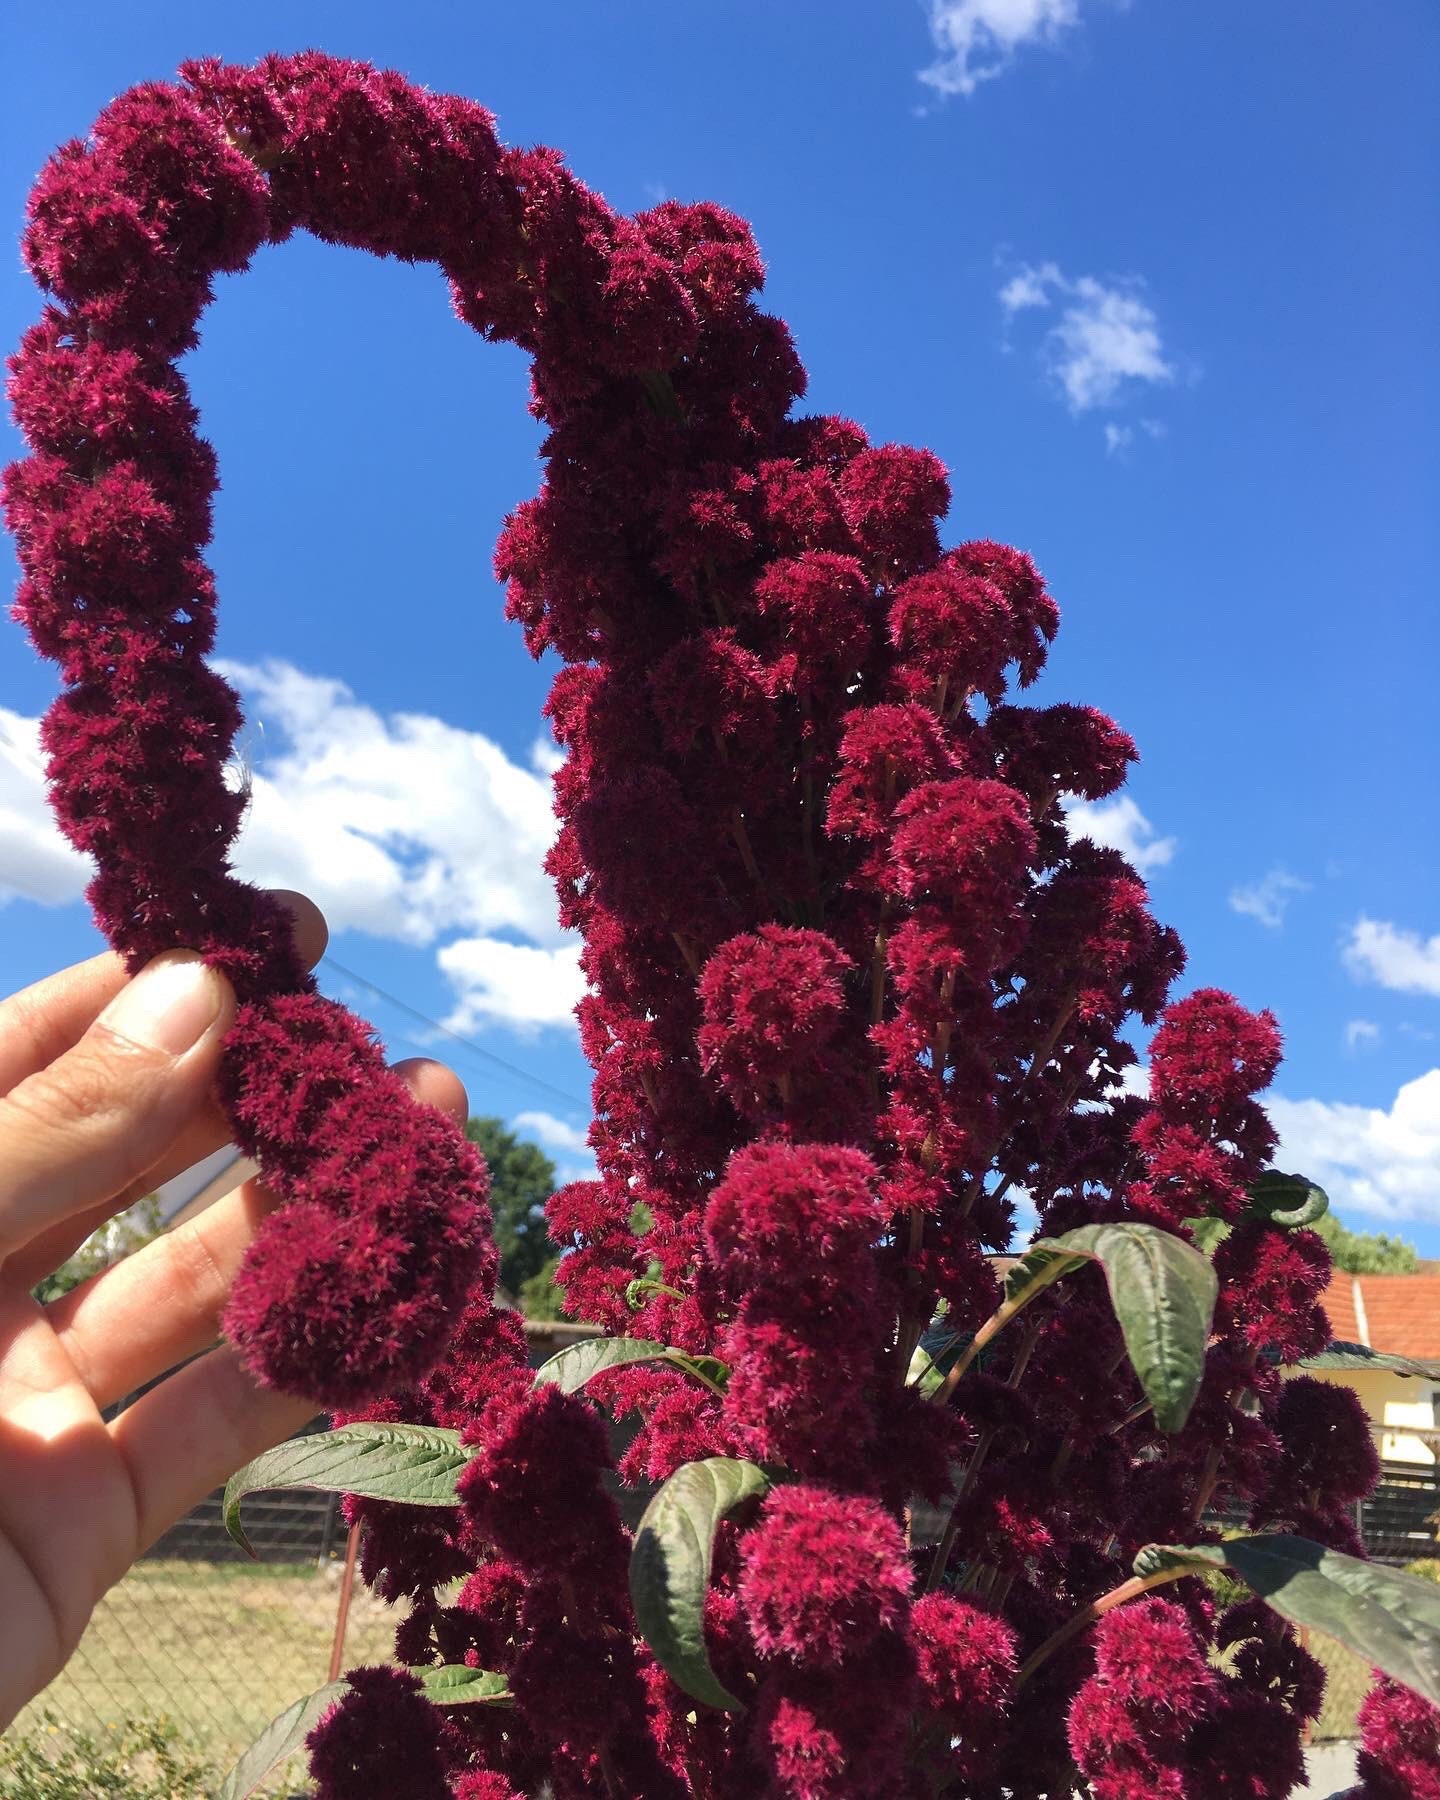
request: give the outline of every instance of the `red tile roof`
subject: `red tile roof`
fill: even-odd
[[[1335,1340],[1365,1344],[1381,1352],[1427,1358],[1440,1357],[1440,1273],[1354,1276],[1336,1269],[1321,1300]]]

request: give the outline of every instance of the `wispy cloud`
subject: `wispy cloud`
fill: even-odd
[[[1053,382],[1076,415],[1113,404],[1138,387],[1170,384],[1178,371],[1166,355],[1157,315],[1143,295],[1143,282],[1132,276],[1104,281],[1089,275],[1069,278],[1054,262],[1023,266],[1002,284],[997,297],[1008,322],[1024,312],[1059,312],[1042,339],[1039,355]]]
[[[1354,1019],[1347,1022],[1344,1032],[1344,1039],[1347,1050],[1354,1053],[1363,1048],[1374,1048],[1381,1038],[1381,1028],[1377,1023],[1363,1019]]]
[[[1010,64],[1017,49],[1029,43],[1052,44],[1079,21],[1079,0],[928,0],[930,32],[938,53],[937,60],[919,72],[919,79],[942,97],[970,96],[982,82],[998,77]]]
[[[43,757],[39,741],[39,721],[0,707],[0,906],[18,896],[54,906],[80,897],[94,870],[89,858],[76,851],[60,833],[48,804]]]
[[[1278,929],[1283,926],[1287,909],[1294,896],[1309,891],[1310,884],[1277,866],[1251,885],[1233,888],[1229,896],[1229,905],[1237,914],[1253,918],[1267,928]]]
[[[1401,1086],[1389,1108],[1270,1097],[1265,1104],[1282,1140],[1276,1154],[1277,1166],[1302,1170],[1326,1189],[1335,1205],[1388,1220],[1440,1221],[1440,1067]]]
[[[575,1007],[587,987],[580,968],[578,944],[551,948],[513,943],[491,936],[461,938],[437,951],[437,963],[457,993],[457,1003],[444,1022],[450,1030],[465,1033],[499,1021],[525,1033],[544,1027],[570,1026]]]
[[[1072,839],[1087,838],[1098,845],[1119,850],[1141,874],[1166,865],[1173,859],[1177,846],[1176,838],[1158,836],[1154,827],[1131,796],[1123,795],[1104,801],[1092,802],[1069,798],[1062,802]]]
[[[1353,975],[1393,991],[1440,997],[1440,933],[1425,940],[1417,931],[1404,929],[1392,923],[1361,917],[1352,929],[1343,949],[1344,962]]]
[[[597,1172],[586,1131],[545,1111],[525,1111],[515,1116],[511,1123],[513,1129],[536,1140],[558,1160],[557,1175],[562,1182],[593,1178]]]

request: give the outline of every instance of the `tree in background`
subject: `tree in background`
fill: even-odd
[[[110,1267],[160,1234],[164,1227],[157,1198],[151,1195],[138,1200],[91,1234],[59,1268],[45,1278],[32,1290],[35,1298],[43,1304],[56,1300],[91,1277]]]
[[[547,1234],[544,1206],[556,1187],[556,1165],[537,1145],[520,1138],[495,1117],[471,1117],[465,1128],[467,1138],[477,1146],[489,1170],[494,1235],[501,1254],[499,1281],[529,1318],[552,1319],[562,1316],[561,1298],[552,1279],[559,1257]]]
[[[1313,1227],[1326,1243],[1336,1268],[1350,1274],[1413,1274],[1420,1269],[1420,1259],[1415,1247],[1402,1239],[1382,1233],[1351,1232],[1333,1213],[1327,1213]]]

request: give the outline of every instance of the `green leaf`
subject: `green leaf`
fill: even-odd
[[[625,1337],[608,1337],[583,1340],[559,1352],[540,1367],[534,1378],[536,1385],[555,1384],[565,1393],[576,1393],[595,1376],[607,1370],[647,1362],[664,1362],[690,1375],[717,1393],[722,1393],[729,1372],[727,1365],[715,1358],[706,1356],[693,1357],[659,1342]]]
[[[331,1706],[350,1690],[348,1682],[341,1679],[295,1701],[273,1720],[243,1754],[219,1790],[216,1800],[249,1800],[271,1774],[301,1750],[309,1734]]]
[[[1200,1385],[1217,1291],[1217,1278],[1207,1258],[1173,1233],[1139,1223],[1084,1226],[1053,1240],[1039,1240],[1009,1275],[1006,1286],[1007,1306],[1020,1305],[1086,1259],[1102,1266],[1129,1357],[1162,1431],[1173,1432],[1183,1427]]]
[[[1436,1705],[1440,1705],[1440,1587],[1383,1565],[1360,1560],[1299,1537],[1277,1534],[1235,1537],[1215,1546],[1146,1546],[1135,1560],[1135,1573],[1142,1577],[1228,1566],[1277,1612],[1298,1626],[1327,1634],[1362,1659]]]
[[[470,1457],[454,1430],[400,1423],[357,1422],[335,1430],[290,1440],[247,1464],[230,1478],[224,1493],[223,1519],[230,1537],[249,1554],[255,1554],[240,1524],[241,1501],[248,1493],[272,1489],[314,1489],[422,1505],[454,1506],[457,1502],[457,1479]]]
[[[649,1274],[632,1279],[626,1286],[626,1305],[633,1311],[638,1311],[646,1304],[649,1296],[656,1293],[664,1294],[678,1301],[683,1301],[685,1297],[679,1291],[662,1280],[656,1275]],[[658,1268],[658,1264],[652,1261],[651,1268]]]
[[[972,1337],[945,1328],[943,1319],[939,1329],[933,1326],[922,1336],[912,1356],[905,1385],[913,1386],[921,1396],[929,1399],[969,1345]],[[985,1359],[982,1355],[979,1366],[985,1367]]]
[[[716,1530],[721,1519],[768,1490],[771,1482],[763,1470],[747,1461],[717,1457],[685,1464],[670,1477],[649,1503],[636,1531],[630,1566],[630,1586],[637,1627],[662,1666],[686,1693],[704,1704],[730,1711],[743,1711],[742,1703],[721,1684],[710,1666],[704,1636],[704,1611]]]
[[[1216,1218],[1203,1216],[1184,1219],[1184,1224],[1190,1232],[1197,1248],[1208,1257],[1212,1259],[1219,1246],[1230,1234],[1233,1228],[1229,1222]]]
[[[1323,1190],[1303,1176],[1268,1169],[1251,1182],[1249,1191],[1253,1212],[1274,1224],[1289,1228],[1311,1226],[1329,1210],[1328,1196]]]
[[[444,1706],[456,1705],[485,1704],[494,1706],[511,1704],[514,1700],[505,1674],[471,1668],[465,1665],[446,1665],[415,1670],[426,1698],[434,1704]]]
[[[1376,1351],[1367,1346],[1334,1340],[1323,1351],[1301,1360],[1299,1367],[1310,1369],[1368,1369],[1387,1370],[1406,1376],[1417,1376],[1440,1380],[1440,1359],[1417,1359],[1395,1354]]]

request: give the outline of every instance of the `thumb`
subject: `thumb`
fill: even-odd
[[[218,1066],[220,1043],[233,1018],[235,1001],[228,982],[191,951],[167,953],[148,965],[123,988],[70,1051],[16,1086],[0,1103],[0,1256],[83,1208],[112,1198],[151,1167],[206,1097]]]

